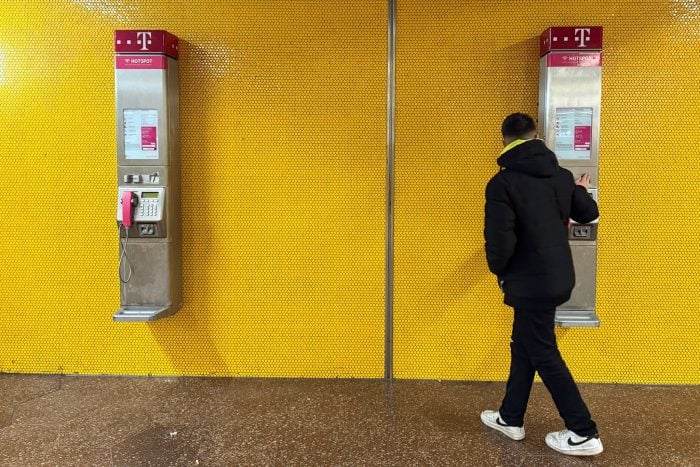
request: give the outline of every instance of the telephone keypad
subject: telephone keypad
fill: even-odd
[[[154,217],[158,215],[158,200],[155,199],[151,200],[144,200],[142,199],[140,204],[139,215],[142,217]]]

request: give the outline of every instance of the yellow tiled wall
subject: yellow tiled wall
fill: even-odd
[[[0,259],[0,372],[31,372],[261,376],[378,377],[383,376],[386,137],[386,1],[331,2],[315,0],[273,2],[76,0],[32,0],[0,2],[0,206],[4,211]],[[483,188],[496,169],[501,118],[512,111],[537,112],[538,34],[548,26],[586,24],[604,27],[598,301],[602,328],[558,330],[562,351],[579,381],[700,383],[700,230],[696,226],[700,171],[695,140],[700,121],[699,62],[694,59],[700,44],[700,8],[692,1],[543,2],[485,2],[398,0],[394,352],[395,376],[402,378],[505,379],[511,311],[504,306],[483,258]],[[185,307],[174,317],[151,324],[112,323],[111,316],[118,306],[117,243],[115,220],[116,172],[112,32],[132,28],[166,29],[182,38],[180,72]]]
[[[6,216],[0,248],[0,371],[130,374],[190,374],[248,376],[382,377],[383,373],[384,333],[386,94],[386,3],[380,0],[342,3],[317,0],[272,2],[238,1],[23,0],[0,3],[0,206]],[[113,34],[114,29],[166,29],[181,38],[180,72],[183,224],[184,308],[174,317],[151,324],[111,322],[119,303],[117,226],[115,222],[116,182]]]
[[[602,214],[599,233],[597,310],[603,324],[600,329],[559,329],[558,334],[561,350],[574,375],[581,381],[700,383],[700,231],[697,220],[700,196],[700,161],[697,143],[700,124],[700,60],[700,8],[697,1],[501,1],[398,0],[397,53],[395,367],[396,377],[485,380],[504,379],[508,372],[511,310],[505,306],[483,256],[483,210],[485,182],[498,170],[495,160],[501,150],[500,123],[505,115],[519,110],[537,116],[539,57],[537,36],[549,26],[596,25],[604,27],[603,90],[599,197]]]

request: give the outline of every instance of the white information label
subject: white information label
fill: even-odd
[[[159,159],[158,134],[158,111],[153,109],[124,109],[124,147],[126,159]]]
[[[557,108],[555,122],[555,153],[559,159],[572,160],[590,160],[591,156],[592,124],[592,120],[593,108]]]

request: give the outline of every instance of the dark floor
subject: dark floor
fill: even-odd
[[[541,383],[534,388],[526,424],[527,438],[517,443],[483,427],[479,420],[480,410],[498,407],[504,384],[426,381],[320,380],[83,377],[0,375],[0,465],[117,465],[121,466],[220,465],[397,465],[554,466],[599,465],[622,466],[700,466],[700,387],[661,387],[606,385],[581,385],[581,390],[600,428],[606,452],[595,458],[582,459],[563,456],[548,449],[542,440],[547,432],[563,428],[549,397]]]

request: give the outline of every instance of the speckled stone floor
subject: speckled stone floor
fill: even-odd
[[[547,432],[564,428],[543,385],[535,385],[526,422],[527,437],[518,443],[482,426],[479,420],[480,410],[498,407],[504,383],[358,380],[316,380],[94,377],[15,375],[0,375],[0,465],[160,466],[183,465],[340,465],[579,466],[598,465],[621,466],[700,466],[700,387],[666,387],[582,384],[580,389],[600,427],[605,453],[595,458],[570,458],[551,451],[542,441]]]

